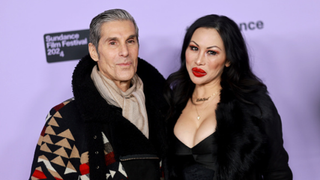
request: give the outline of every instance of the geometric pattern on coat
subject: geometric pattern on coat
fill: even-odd
[[[59,112],[60,109],[74,99],[70,99],[69,101],[66,101],[54,107],[55,112],[49,112],[46,118],[46,124],[41,132],[41,134],[37,144],[42,152],[43,155],[38,157],[38,163],[44,163],[45,171],[50,173],[56,180],[63,180],[62,175],[57,172],[64,172],[64,175],[71,173],[78,173],[76,169],[69,159],[73,158],[80,159],[79,173],[78,180],[90,180],[90,176],[89,161],[88,151],[81,154],[80,157],[79,152],[75,145],[71,146],[75,140],[70,130],[68,129],[62,129],[59,125],[59,121],[63,119],[63,118]],[[114,157],[114,153],[111,145],[109,141],[103,132],[101,132],[103,138],[105,158],[106,164],[109,171],[106,174],[106,180],[119,179],[126,179],[128,178],[122,165],[121,162],[117,162]],[[47,178],[41,166],[38,166],[34,171],[30,179],[32,180],[47,179]],[[55,128],[59,129],[60,132],[56,132]],[[59,167],[59,171],[55,170]],[[64,167],[63,171],[60,170]]]

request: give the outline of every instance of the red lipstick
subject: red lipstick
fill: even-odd
[[[202,77],[206,75],[207,74],[204,70],[200,68],[195,67],[193,68],[192,69],[192,73],[197,77]]]

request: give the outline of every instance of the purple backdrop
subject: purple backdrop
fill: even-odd
[[[320,178],[319,166],[320,162],[320,124],[319,120],[320,94],[319,72],[320,62],[318,56],[320,44],[319,1],[312,0],[307,2],[302,0],[292,1],[278,1],[274,0],[264,1],[245,0],[241,1],[232,0],[227,2],[207,0],[189,1],[171,1],[167,0],[157,1],[140,0],[132,1],[121,0],[117,1],[98,0],[94,1],[38,1],[34,0],[24,1],[0,1],[0,40],[2,41],[0,51],[3,56],[0,62],[0,82],[1,86],[0,105],[1,124],[0,129],[0,169],[1,179],[10,179],[19,180],[25,179],[29,176],[34,150],[46,116],[51,107],[71,97],[71,75],[78,60],[58,63],[46,63],[43,35],[49,33],[87,29],[92,18],[99,13],[109,8],[122,8],[128,10],[135,18],[140,29],[140,56],[158,68],[161,73],[166,77],[178,67],[179,50],[186,27],[199,17],[211,13],[227,15],[239,23],[244,23],[248,26],[247,30],[243,30],[251,54],[253,69],[266,84],[282,118],[285,145],[290,157],[290,164],[296,180],[311,180]]]

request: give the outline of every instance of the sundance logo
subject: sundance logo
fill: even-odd
[[[74,31],[46,34],[44,36],[44,40],[46,53],[47,63],[56,62],[73,60],[77,60],[88,54],[88,48],[89,34],[89,30],[80,30],[78,31]]]
[[[246,22],[248,23],[244,22],[239,24],[239,28],[241,31],[254,30],[260,30],[264,28],[264,24],[262,20],[261,22],[260,20],[255,22],[254,21]]]

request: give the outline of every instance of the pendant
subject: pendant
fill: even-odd
[[[200,116],[198,116],[197,118],[199,121],[200,117]]]

